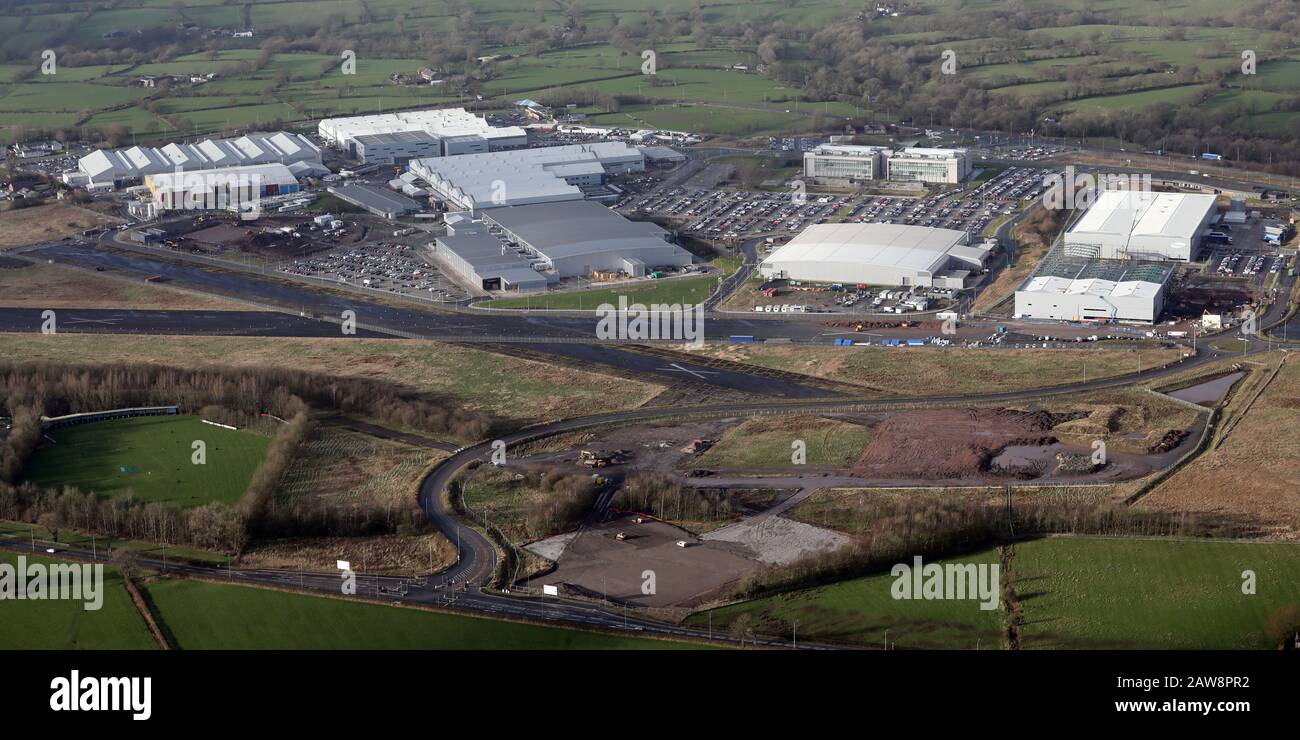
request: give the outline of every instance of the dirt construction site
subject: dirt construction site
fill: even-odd
[[[550,567],[528,581],[529,587],[555,586],[561,593],[644,607],[696,607],[725,596],[746,576],[850,544],[850,535],[785,517],[788,511],[823,489],[838,488],[995,484],[1034,481],[1046,484],[1104,483],[1136,478],[1169,465],[1193,445],[1207,416],[1187,408],[1156,414],[1138,404],[1124,407],[1125,398],[1093,403],[1064,403],[1052,408],[942,408],[814,417],[733,418],[627,427],[552,440],[511,462],[511,467],[544,464],[583,468],[595,443],[618,452],[593,472],[623,485],[633,475],[651,474],[678,482],[687,496],[723,496],[738,504],[712,519],[671,520],[613,506],[608,517],[563,534],[524,545],[528,551],[551,562]],[[789,460],[790,442],[798,438],[827,448],[803,465]],[[1110,436],[1115,446],[1101,463],[1094,458],[1093,438]]]

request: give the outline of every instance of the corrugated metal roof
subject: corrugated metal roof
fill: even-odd
[[[804,261],[813,262],[847,262],[870,266],[900,268],[918,271],[932,271],[941,267],[952,248],[963,244],[967,238],[966,232],[931,227],[885,224],[838,223],[811,225],[763,261],[780,262]]]
[[[1161,193],[1125,190],[1105,190],[1100,193],[1090,208],[1069,231],[1070,237],[1085,237],[1090,234],[1105,235],[1160,236],[1190,239],[1194,237],[1207,211],[1215,207],[1216,196],[1184,193]]]
[[[552,260],[601,252],[620,252],[633,253],[638,249],[652,248],[685,251],[666,241],[667,232],[653,224],[631,221],[599,204],[587,200],[524,206],[511,206],[488,209],[483,212],[484,218],[495,222]]]

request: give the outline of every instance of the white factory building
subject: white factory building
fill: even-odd
[[[160,173],[145,176],[145,183],[158,210],[204,210],[227,209],[238,210],[255,203],[264,197],[289,194],[300,191],[298,181],[288,167],[282,164],[261,164],[240,167]]]
[[[1165,302],[1165,288],[1172,271],[1166,264],[1106,261],[1089,259],[1049,256],[1038,269],[1015,293],[1015,315],[1020,318],[1067,321],[1154,323],[1159,317]]]
[[[822,144],[804,153],[804,176],[818,180],[832,180],[852,183],[879,180],[883,176],[885,159],[888,149],[883,147],[855,145]]]
[[[1067,255],[1088,258],[1190,261],[1196,259],[1204,231],[1216,213],[1216,195],[1147,192],[1126,190],[1105,190],[1098,195],[1093,204],[1065,234],[1064,248]]]
[[[967,288],[973,276],[982,270],[990,251],[988,247],[968,245],[968,234],[963,231],[917,226],[885,224],[836,223],[812,225],[761,262],[758,269],[765,278],[832,283],[858,283],[875,285]]]
[[[438,139],[442,150],[441,156],[524,147],[528,143],[526,130],[519,127],[493,127],[484,119],[461,108],[442,108],[426,110],[326,119],[318,123],[318,133],[330,145],[355,155],[355,141],[357,137],[412,132],[422,132]]]
[[[961,149],[917,148],[913,147],[900,150],[889,155],[885,161],[886,178],[891,181],[941,183],[958,183],[964,181],[971,173],[971,163],[967,150]]]
[[[124,184],[137,184],[146,176],[167,172],[205,170],[266,164],[292,165],[295,175],[320,174],[328,173],[321,163],[321,153],[318,147],[304,136],[286,132],[254,133],[232,139],[205,140],[195,144],[172,143],[160,148],[139,146],[110,150],[98,150],[80,158],[77,170],[64,173],[63,180],[71,185],[87,187],[91,189],[111,189]]]
[[[471,210],[484,208],[577,200],[585,199],[582,188],[600,186],[608,175],[644,171],[646,158],[639,149],[620,142],[591,143],[466,155],[458,157],[421,158],[410,162],[410,171],[429,184],[433,196],[445,201],[454,209]]]
[[[364,164],[391,164],[404,165],[412,159],[443,156],[444,148],[444,140],[423,131],[409,131],[405,132],[360,135],[353,138],[353,154]]]

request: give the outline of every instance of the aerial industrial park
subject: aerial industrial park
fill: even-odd
[[[972,52],[962,45],[1006,34],[999,18],[976,9],[968,24],[932,2],[868,4],[861,11],[822,1],[745,11],[706,2],[687,10],[565,2],[518,14],[450,2],[437,14],[367,5],[309,33],[272,2],[232,6],[185,0],[150,26],[172,40],[164,53],[112,6],[88,3],[96,34],[40,36],[45,9],[22,19],[62,63],[40,68],[38,47],[0,43],[0,135],[7,147],[0,186],[0,618],[6,650],[356,651],[407,650],[826,652],[1286,651],[1300,649],[1300,452],[1288,433],[1300,420],[1299,154],[1270,132],[1295,117],[1295,50],[1277,37],[1261,65],[1269,85],[1234,80],[1239,27],[1209,10],[1174,34],[1140,1],[1092,36],[1039,37],[1083,22],[1054,11],[1031,33]],[[1226,91],[1271,101],[1256,124],[1190,122],[1155,139],[1134,131]],[[35,597],[6,583],[68,563],[97,574],[80,597]],[[1085,82],[1079,57],[1121,74],[1171,77],[1148,91]],[[1078,87],[1062,99],[1042,97],[1058,80]],[[1245,142],[1229,153],[1218,135],[1230,127]],[[320,34],[357,33],[336,50]],[[1199,84],[1201,98],[1160,97]],[[925,70],[888,73],[889,58]]]

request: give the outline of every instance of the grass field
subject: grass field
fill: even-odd
[[[46,241],[54,241],[66,236],[79,234],[87,229],[98,228],[122,222],[119,218],[107,216],[85,208],[59,203],[14,210],[0,211],[0,250]]]
[[[25,264],[0,265],[0,303],[7,307],[58,308],[129,308],[139,310],[244,310],[247,305],[217,297],[185,292],[139,279],[66,267],[56,264],[37,262]],[[5,220],[0,215],[0,225]]]
[[[1239,385],[1225,413],[1225,418],[1239,422],[1230,427],[1226,423],[1220,428],[1230,430],[1220,444],[1179,470],[1138,503],[1138,507],[1170,512],[1193,512],[1211,516],[1230,515],[1254,517],[1269,532],[1281,537],[1294,538],[1300,530],[1300,488],[1295,483],[1300,477],[1300,442],[1294,434],[1277,434],[1274,430],[1295,428],[1300,422],[1300,365],[1291,357],[1273,378],[1269,369],[1287,355],[1275,353],[1270,357],[1252,358],[1265,364],[1265,368]],[[1250,403],[1262,387],[1262,393],[1254,403]]]
[[[1175,360],[1180,356],[1179,350],[1154,349],[1138,352],[1110,349],[1032,349],[1011,351],[982,349],[896,348],[859,347],[841,348],[827,346],[803,347],[732,344],[708,347],[703,351],[710,356],[857,385],[892,395],[909,396],[930,393],[937,387],[953,393],[973,393],[1043,387],[1134,372],[1140,365],[1145,368]]]
[[[730,429],[713,447],[691,462],[692,466],[747,469],[756,468],[792,468],[792,444],[796,441],[804,442],[806,454],[805,464],[811,466],[846,467],[855,461],[869,441],[870,435],[866,427],[854,423],[818,417],[754,418]]]
[[[619,296],[626,296],[629,304],[699,304],[708,298],[717,285],[719,278],[713,276],[664,279],[647,283],[643,282],[620,287],[549,294],[541,296],[497,299],[478,304],[489,308],[530,309],[560,309],[593,310],[603,304],[618,306]]]
[[[173,29],[181,21],[231,29],[243,24],[239,8],[219,0],[182,0],[174,6],[154,1],[139,7],[98,7],[88,18],[52,2],[25,3],[20,12],[0,10],[0,51],[10,56],[0,68],[0,141],[12,138],[16,126],[128,125],[135,135],[155,139],[175,133],[174,120],[186,136],[211,135],[232,127],[264,125],[279,118],[289,124],[327,115],[348,115],[465,102],[476,94],[422,85],[398,86],[387,81],[391,73],[412,73],[425,63],[413,42],[418,36],[456,33],[456,15],[440,2],[424,7],[392,0],[261,1],[247,4],[257,39],[233,39],[213,51],[182,47],[174,58],[135,65],[60,66],[57,74],[23,77],[41,50],[111,45],[102,34],[124,30]],[[498,61],[477,92],[490,102],[558,94],[583,107],[595,124],[652,126],[738,137],[806,132],[818,127],[810,113],[892,119],[898,111],[861,109],[848,100],[808,102],[799,87],[768,76],[731,69],[736,64],[758,67],[758,43],[729,29],[751,26],[782,32],[788,46],[783,62],[802,62],[810,34],[855,22],[856,9],[839,0],[754,0],[744,3],[693,3],[688,0],[617,0],[583,4],[581,23],[600,36],[617,25],[631,38],[643,39],[648,12],[689,17],[716,30],[707,41],[690,37],[656,38],[657,85],[639,74],[639,55],[604,41],[542,51],[520,44],[481,48],[482,53],[509,53],[512,58]],[[1200,85],[1247,47],[1260,53],[1259,76],[1242,84],[1252,88],[1287,93],[1296,87],[1295,40],[1269,24],[1268,14],[1239,14],[1204,0],[1181,3],[1176,14],[1189,25],[1170,28],[1167,8],[1152,0],[1128,0],[1100,9],[1082,2],[1051,3],[1027,0],[1025,10],[1104,12],[1109,22],[1034,28],[1009,47],[1004,38],[986,38],[978,21],[965,33],[958,12],[985,16],[998,9],[993,1],[966,5],[924,0],[893,17],[874,19],[868,46],[893,45],[926,58],[950,47],[962,56],[961,74],[1003,96],[1043,101],[1060,109],[1103,111],[1193,100]],[[285,31],[300,35],[346,35],[353,29],[374,38],[376,30],[392,34],[395,49],[362,49],[355,75],[341,75],[334,55],[316,52],[277,52],[260,69],[255,65],[263,38]],[[474,24],[493,36],[552,25],[562,16],[561,6],[530,8],[495,0],[473,3]],[[221,70],[219,79],[182,91],[189,99],[127,85],[136,76],[207,72]],[[1250,112],[1259,129],[1284,130],[1299,115],[1284,108]],[[597,95],[634,96],[612,110],[587,109]],[[1169,67],[1199,75],[1196,83],[1166,74]],[[144,110],[146,97],[161,102],[159,116]],[[24,112],[22,121],[4,121],[4,110]],[[1082,87],[1070,77],[1079,68],[1088,72]]]
[[[797,622],[798,639],[882,648],[887,638],[891,649],[998,649],[1004,612],[997,610],[981,610],[976,601],[936,600],[899,601],[892,598],[890,588],[895,579],[885,572],[881,574],[720,608],[712,611],[711,622],[715,630],[743,634],[747,628],[763,635],[792,637]],[[964,563],[995,563],[998,559],[993,551],[985,551],[956,561]],[[711,620],[705,611],[688,618],[688,624],[701,627]]]
[[[82,424],[48,432],[55,442],[39,449],[30,462],[26,480],[47,487],[72,486],[102,495],[122,495],[130,492],[143,501],[163,501],[185,506],[197,506],[213,501],[234,503],[242,496],[266,452],[270,438],[244,431],[234,431],[202,423],[196,416],[140,417]],[[206,464],[197,465],[192,463],[192,443],[198,439],[206,443]]]
[[[1266,630],[1269,613],[1283,605],[1300,603],[1300,545],[1079,538],[1052,538],[1016,544],[1013,570],[1024,614],[1022,641],[1025,648],[1268,649]],[[713,610],[713,627],[729,629],[741,618],[761,634],[787,634],[795,619],[801,639],[846,642],[870,647],[882,645],[886,628],[892,648],[997,648],[1003,611],[980,611],[974,601],[895,601],[889,593],[893,579],[888,572]],[[1256,571],[1258,588],[1254,596],[1241,593],[1243,570]],[[990,550],[953,560],[964,563],[991,563],[997,555]],[[705,613],[692,616],[691,623],[704,624]]]
[[[162,336],[130,338],[102,335],[60,333],[54,337],[32,333],[0,335],[0,352],[8,356],[64,362],[81,362],[92,356],[104,362],[125,361],[174,365],[183,360],[185,365],[252,366],[285,367],[342,376],[359,376],[397,384],[426,393],[445,394],[469,406],[512,420],[532,421],[640,406],[660,392],[660,386],[465,347],[425,341],[399,341],[346,338],[309,339],[253,337],[184,337]]]
[[[46,649],[51,650],[96,650],[119,649],[146,650],[153,649],[155,644],[129,597],[119,575],[113,568],[104,567],[103,606],[97,611],[87,611],[82,601],[62,600],[0,600],[0,650]],[[16,567],[17,555],[0,551],[0,562]],[[28,556],[27,562],[48,564],[60,561]]]
[[[331,649],[376,650],[387,649],[472,650],[680,649],[696,647],[688,644],[625,637],[368,604],[351,603],[335,599],[252,588],[182,580],[165,580],[147,585],[149,595],[162,616],[163,627],[182,649]]]

